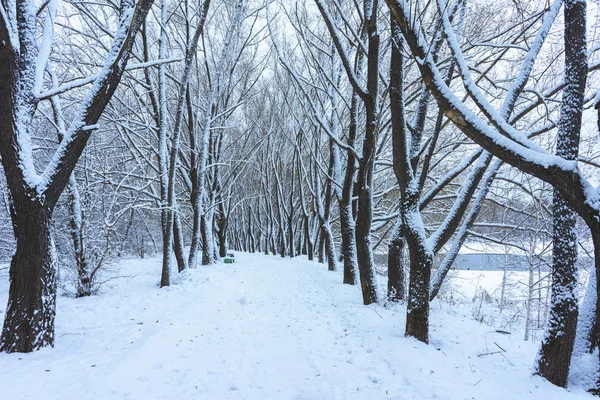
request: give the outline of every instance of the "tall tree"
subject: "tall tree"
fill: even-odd
[[[540,349],[536,367],[536,372],[556,385],[566,387],[575,338],[578,314],[577,285],[577,235],[576,228],[577,214],[564,196],[554,188],[553,203],[553,249],[551,306],[547,329]],[[586,6],[584,1],[566,0],[564,6],[564,36],[565,58],[564,76],[565,86],[563,90],[555,154],[567,160],[578,160],[585,89],[588,67],[587,63],[586,26]]]

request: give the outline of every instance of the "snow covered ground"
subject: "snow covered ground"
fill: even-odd
[[[365,307],[361,303],[360,288],[342,285],[341,272],[327,272],[325,266],[299,258],[291,260],[278,257],[238,253],[236,264],[218,264],[186,272],[178,276],[171,288],[157,289],[161,265],[158,259],[129,259],[122,262],[116,274],[122,277],[107,282],[100,295],[85,299],[58,298],[56,347],[28,354],[0,354],[0,399],[45,399],[341,399],[523,399],[564,400],[593,398],[580,388],[560,389],[530,374],[538,345],[522,341],[522,334],[502,335],[489,326],[474,321],[468,308],[435,301],[432,306],[430,346],[404,337],[405,311],[401,305],[388,309],[381,305]],[[0,277],[0,319],[3,315],[7,296],[8,280],[5,272]]]

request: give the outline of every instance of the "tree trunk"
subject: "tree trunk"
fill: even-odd
[[[392,17],[391,24],[392,40],[392,53],[390,63],[390,101],[392,117],[392,139],[394,170],[401,193],[400,216],[393,239],[400,240],[404,237],[408,248],[409,256],[409,288],[405,335],[413,337],[428,344],[429,312],[429,291],[431,268],[433,261],[433,252],[425,244],[426,236],[420,211],[420,195],[417,177],[414,172],[417,163],[412,161],[416,149],[415,137],[410,134],[406,126],[406,118],[404,104],[402,36],[398,25]],[[426,106],[427,93],[423,91],[423,106],[418,109],[423,120],[426,115]],[[402,261],[400,249],[391,248],[391,257],[398,257],[397,261]],[[395,267],[392,262],[391,274],[400,274],[399,267]],[[402,245],[396,242],[394,246],[399,247]],[[400,285],[399,281],[391,284]],[[418,122],[417,126],[423,124]]]
[[[16,243],[16,251],[12,259],[10,267],[10,287],[8,301],[0,344],[0,350],[7,352],[30,352],[48,345],[54,346],[54,326],[56,295],[56,262],[53,243],[50,234],[50,226],[52,211],[48,205],[42,203],[37,199],[25,199],[21,197],[18,202],[14,202],[11,212]]]
[[[358,205],[358,213],[356,225],[356,235],[357,259],[363,297],[363,303],[367,305],[377,301],[374,273],[374,266],[371,245],[372,206],[372,194],[370,186],[372,182],[373,168],[369,161],[363,161],[359,171],[358,190],[359,194]],[[362,160],[367,160],[371,156],[372,148],[374,144],[372,140],[365,139],[363,154],[368,157]],[[368,118],[369,121],[374,122],[374,115],[373,118]]]
[[[222,202],[220,202],[219,209],[219,215],[217,221],[218,229],[217,233],[219,242],[219,256],[222,258],[226,257],[227,253],[227,227],[228,223],[227,218],[225,215],[224,207]],[[251,251],[254,252],[254,248],[251,248]]]
[[[85,246],[83,236],[83,216],[81,208],[79,193],[77,185],[73,175],[70,179],[68,187],[69,225],[71,233],[71,238],[73,243],[75,260],[78,276],[77,285],[76,298],[91,296],[93,292],[92,281],[90,274],[90,269],[85,254]]]
[[[368,305],[377,301],[376,285],[374,275],[374,266],[371,243],[371,233],[373,202],[374,164],[378,131],[377,113],[379,112],[378,88],[379,80],[379,45],[380,39],[377,26],[378,8],[378,1],[369,2],[364,1],[365,13],[371,17],[365,23],[368,34],[367,79],[367,93],[363,98],[366,111],[365,130],[362,157],[359,168],[357,185],[358,195],[358,212],[356,226],[357,258],[364,304]]]
[[[223,258],[227,256],[227,254],[226,233],[224,232],[219,231],[218,233],[219,241],[219,255],[222,259]]]
[[[163,240],[162,265],[160,287],[170,286],[170,257],[172,250],[172,229],[165,229],[167,222],[166,210],[163,210],[161,214],[161,220],[163,228],[162,234]]]
[[[325,262],[325,235],[323,229],[321,224],[321,226],[319,238],[317,250],[318,262],[322,264],[323,263]]]
[[[346,168],[340,201],[340,221],[342,256],[343,256],[344,270],[343,283],[352,285],[356,284],[356,272],[358,268],[356,241],[355,222],[352,201],[352,195],[354,187],[354,179],[356,172],[356,161],[354,155],[348,151]],[[354,92],[351,100],[350,117],[350,121],[348,133],[348,146],[354,147],[356,139],[358,124],[357,118],[358,106],[358,95]]]
[[[589,351],[591,352],[600,347],[600,313],[597,311],[600,310],[600,279],[598,276],[600,273],[600,226],[595,229],[591,229],[591,232],[594,245],[595,273],[596,282],[595,286],[596,290],[596,294],[593,326],[589,335],[589,342],[590,346]],[[600,394],[600,381],[599,381],[595,390],[594,394]]]
[[[327,256],[328,266],[328,271],[335,271],[337,268],[337,258],[334,239],[331,231],[331,227],[327,221],[322,227],[323,236],[325,241],[324,244],[324,250]]]
[[[209,221],[206,214],[201,215],[202,242],[202,265],[207,265],[211,264],[212,260],[211,232],[211,221]]]
[[[342,251],[344,267],[343,282],[345,284],[356,285],[357,258],[355,230],[355,222],[352,215],[352,211],[351,198],[343,200],[343,205],[340,206],[340,225],[342,241]],[[351,194],[351,187],[348,192]]]
[[[405,231],[405,235],[409,251],[410,268],[409,283],[409,291],[407,311],[405,335],[413,337],[425,343],[429,343],[428,331],[429,327],[429,289],[431,269],[433,261],[433,256],[425,247],[420,235],[407,226]]]
[[[405,300],[405,278],[403,258],[404,242],[401,232],[401,221],[398,221],[393,233],[388,249],[388,301],[400,302]]]
[[[567,383],[571,357],[575,340],[576,329],[578,314],[578,305],[576,293],[577,279],[577,240],[575,228],[576,220],[576,214],[569,206],[564,198],[555,191],[553,209],[553,254],[551,308],[549,314],[545,336],[542,343],[537,362],[536,373],[544,377],[554,384],[565,388]]]
[[[310,233],[310,223],[308,215],[305,215],[304,224],[304,228],[306,244],[307,256],[309,261],[313,261],[314,259],[314,253],[313,242]]]
[[[264,238],[264,253],[265,255],[269,255],[269,245],[270,231],[270,227],[269,222],[267,217],[266,220],[266,228],[265,226],[266,232]]]
[[[181,221],[178,213],[176,213],[175,216],[173,230],[173,239],[174,241],[173,246],[175,254],[178,267],[178,272],[181,272],[187,268],[186,262],[184,254],[184,245],[183,238]]]
[[[193,166],[190,171],[190,177],[192,188],[190,197],[190,201],[192,208],[193,215],[192,219],[193,223],[192,230],[191,241],[188,260],[188,264],[190,268],[195,268],[197,265],[198,252],[200,248],[201,236],[201,199],[199,198],[200,192],[198,184],[198,168]],[[192,158],[195,163],[195,155]]]
[[[288,220],[288,234],[289,254],[290,258],[294,258],[296,254],[295,255],[295,250],[294,245],[295,247],[294,239],[293,218],[293,206],[290,201],[290,214]]]

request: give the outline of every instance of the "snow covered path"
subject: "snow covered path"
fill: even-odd
[[[118,275],[130,275],[109,282],[101,295],[84,299],[60,298],[58,303],[56,347],[29,354],[0,354],[0,399],[340,399],[560,399],[593,398],[581,390],[567,392],[529,374],[536,346],[522,342],[519,337],[501,335],[446,306],[435,303],[432,318],[432,344],[428,346],[403,337],[404,310],[361,306],[359,288],[341,284],[341,273],[327,271],[325,266],[299,259],[293,260],[239,253],[236,265],[220,264],[185,272],[167,289],[157,289],[160,266],[156,259],[123,261]],[[5,307],[8,284],[6,275],[0,278],[0,307]],[[478,357],[478,354],[497,351],[499,345],[507,352]]]

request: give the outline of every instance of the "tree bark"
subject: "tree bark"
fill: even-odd
[[[202,265],[207,265],[211,264],[212,260],[212,252],[211,239],[212,241],[211,226],[212,222],[208,220],[206,213],[201,216],[202,243]]]
[[[177,212],[174,219],[173,232],[173,247],[178,267],[178,272],[181,272],[187,268],[186,260],[184,254],[184,247],[182,227],[179,214]]]
[[[402,229],[401,225],[401,221],[398,221],[391,238],[388,248],[388,301],[401,302],[405,300],[405,278],[403,258],[404,244],[404,240],[401,233]]]
[[[50,226],[52,211],[37,198],[19,198],[19,202],[14,202],[12,210],[13,225],[16,242],[16,251],[12,259],[10,267],[10,284],[9,297],[0,344],[0,351],[10,352],[30,352],[49,345],[54,346],[54,324],[56,297],[56,262],[53,243],[50,234]]]
[[[220,202],[219,207],[219,214],[217,220],[218,232],[217,232],[219,243],[219,256],[222,258],[226,257],[227,253],[227,237],[228,221],[227,217],[225,213],[223,202]],[[250,252],[254,252],[254,247],[252,247]],[[251,222],[249,220],[249,225]]]
[[[407,311],[405,335],[413,337],[425,343],[429,343],[429,339],[428,334],[429,330],[429,288],[431,269],[433,261],[433,256],[431,252],[426,249],[420,233],[405,224],[405,235],[409,251],[409,268],[410,272],[409,279],[409,291]],[[411,215],[410,211],[406,214]]]
[[[307,256],[309,261],[313,261],[314,259],[314,248],[313,243],[310,232],[310,223],[309,216],[305,214],[304,223],[304,229],[306,244]]]

